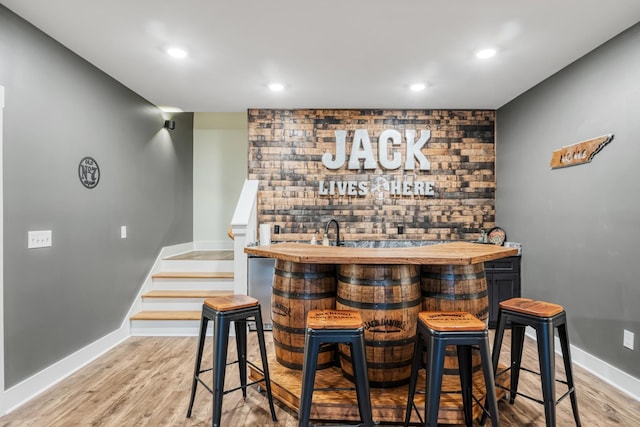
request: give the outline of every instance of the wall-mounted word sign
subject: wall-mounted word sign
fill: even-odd
[[[389,154],[389,145],[393,147],[402,146],[402,135],[398,130],[392,129],[384,130],[378,138],[377,162],[367,129],[356,129],[351,144],[348,165],[348,170],[359,170],[363,160],[363,170],[375,170],[379,163],[382,168],[392,170],[400,168],[404,164],[404,170],[413,170],[417,159],[420,170],[430,170],[430,163],[421,151],[431,136],[431,130],[422,130],[417,141],[416,138],[416,130],[410,129],[405,130],[405,141],[404,160],[401,151],[394,150]],[[329,169],[335,170],[341,168],[346,160],[346,144],[347,130],[335,130],[336,142],[335,156],[326,151],[322,157],[322,163]]]
[[[571,145],[563,147],[560,149],[553,151],[550,166],[553,169],[566,167],[589,163],[599,151],[603,149],[613,138],[613,134],[608,134],[599,137]]]
[[[434,196],[434,182],[402,180],[388,180],[383,177],[375,177],[370,181],[336,181],[332,180],[319,182],[318,193],[319,196],[366,196],[371,194],[374,199],[383,200],[387,194],[391,196]]]

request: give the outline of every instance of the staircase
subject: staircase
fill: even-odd
[[[131,335],[139,336],[186,335],[198,335],[203,301],[208,297],[234,294],[233,250],[208,250],[206,251],[194,251],[162,259],[160,263],[160,271],[152,275],[150,289],[141,295],[141,310],[130,317],[131,327]]]

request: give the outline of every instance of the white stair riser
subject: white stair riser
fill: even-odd
[[[131,336],[198,336],[199,334],[200,320],[133,320],[131,323]],[[208,334],[212,334],[212,325],[210,324],[208,328]]]
[[[204,299],[205,298],[142,298],[142,311],[201,311]]]
[[[203,260],[161,260],[161,271],[181,271],[204,272],[230,272],[234,271],[234,260],[215,260],[211,261]]]
[[[182,278],[176,279],[167,279],[155,278],[152,283],[152,289],[157,290],[228,290],[233,291],[234,287],[233,279],[186,279]]]
[[[131,323],[131,336],[199,336],[200,320],[133,320]],[[207,335],[209,340],[213,335],[213,322],[210,320],[207,330]],[[229,336],[235,336],[235,330],[232,322],[229,331]]]

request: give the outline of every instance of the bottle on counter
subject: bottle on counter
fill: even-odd
[[[327,233],[324,233],[322,244],[324,246],[330,246],[329,241]]]
[[[313,235],[310,242],[312,245],[316,245],[317,243],[316,235],[314,233]]]

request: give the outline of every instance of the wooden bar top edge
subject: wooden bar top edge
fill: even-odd
[[[252,255],[299,263],[316,264],[395,264],[402,265],[407,264],[430,265],[470,265],[516,255],[519,250],[502,246],[464,242],[452,242],[422,246],[387,248],[361,248],[326,246],[286,242],[268,245],[248,247],[244,249],[245,253]]]

